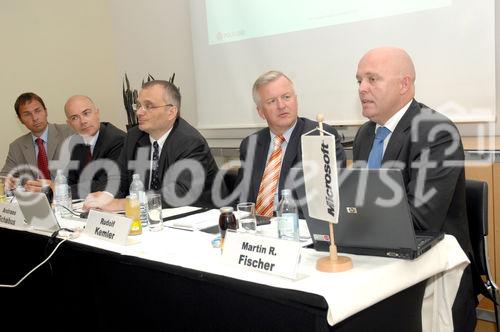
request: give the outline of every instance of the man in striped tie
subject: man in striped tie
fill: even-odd
[[[245,138],[240,145],[240,158],[242,165],[239,171],[236,190],[240,192],[239,201],[250,201],[256,203],[256,214],[271,217],[277,208],[281,190],[294,188],[285,188],[290,169],[301,162],[301,135],[317,127],[317,123],[308,119],[298,116],[298,102],[293,83],[286,75],[278,71],[269,71],[258,77],[253,86],[253,97],[259,116],[267,122],[267,127]],[[344,167],[346,159],[337,131],[331,126],[325,125],[324,129],[336,136],[336,155],[339,166]]]

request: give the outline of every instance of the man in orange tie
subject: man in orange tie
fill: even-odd
[[[47,120],[47,110],[44,102],[39,96],[32,92],[28,92],[20,95],[15,102],[14,107],[19,120],[30,132],[18,138],[10,144],[8,154],[4,165],[0,173],[1,176],[6,176],[5,187],[7,190],[15,188],[18,177],[26,175],[33,180],[25,181],[26,189],[30,190],[32,186],[37,188],[41,188],[41,180],[45,179],[49,180],[56,175],[49,171],[48,165],[49,161],[59,159],[59,153],[62,144],[67,137],[73,134],[72,130],[66,125],[58,124],[50,124]]]
[[[240,158],[242,165],[239,171],[237,182],[241,191],[239,196],[241,201],[247,201],[256,202],[256,214],[266,216],[272,216],[277,207],[281,190],[290,188],[284,188],[290,169],[301,162],[301,135],[312,130],[318,126],[317,122],[298,116],[298,105],[297,98],[292,81],[284,73],[277,71],[269,71],[258,77],[253,86],[253,97],[259,116],[267,122],[267,127],[245,138],[240,145]],[[332,126],[324,125],[324,129],[336,136],[336,158],[340,167],[345,167],[346,157],[337,132]]]

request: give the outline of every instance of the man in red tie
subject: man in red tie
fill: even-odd
[[[100,122],[100,110],[88,96],[76,95],[69,98],[65,104],[64,108],[67,120],[67,124],[77,133],[71,137],[69,144],[71,161],[77,161],[77,164],[69,168],[68,175],[68,184],[72,191],[72,198],[86,197],[91,192],[101,191],[106,188],[108,176],[105,163],[110,161],[116,162],[121,152],[126,133],[108,122]]]
[[[36,93],[28,92],[20,95],[15,102],[14,107],[19,120],[30,132],[18,138],[10,144],[8,154],[4,165],[0,173],[1,176],[6,176],[5,185],[6,189],[11,189],[16,187],[19,177],[24,177],[23,184],[27,190],[39,191],[45,180],[50,180],[53,175],[48,166],[49,160],[58,160],[60,148],[65,139],[72,134],[72,130],[66,125],[54,124],[47,123],[47,109],[42,99]]]
[[[267,127],[245,138],[240,145],[240,158],[242,165],[239,171],[236,189],[239,193],[239,201],[245,201],[256,202],[256,214],[266,216],[272,216],[282,189],[292,189],[294,188],[284,188],[290,169],[301,162],[301,135],[314,129],[318,126],[317,122],[298,116],[298,102],[292,81],[284,74],[278,71],[269,71],[258,77],[253,86],[253,99],[256,105],[259,116],[267,122]],[[345,167],[346,158],[337,131],[332,127],[325,124],[324,129],[336,136],[336,157],[340,166]]]

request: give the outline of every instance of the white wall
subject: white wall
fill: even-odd
[[[189,14],[189,2],[185,0],[147,0],[143,1],[135,0],[109,0],[115,47],[115,56],[120,76],[126,72],[134,88],[139,89],[142,81],[150,73],[155,79],[167,79],[175,72],[176,76],[174,83],[180,87],[182,98],[181,115],[192,124],[196,124],[197,119],[195,107],[195,90],[191,40],[191,32]]]
[[[172,73],[176,73],[175,83],[181,87],[182,97],[182,115],[190,122],[196,124],[195,98],[188,2],[183,0],[144,0],[87,0],[83,1],[69,0],[21,0],[17,1],[2,1],[0,13],[0,29],[2,37],[2,45],[0,85],[0,108],[3,112],[0,130],[5,143],[0,145],[0,164],[3,164],[8,151],[8,143],[28,131],[17,119],[13,106],[16,98],[23,92],[31,91],[40,95],[48,108],[50,122],[65,123],[63,107],[68,97],[74,94],[85,94],[91,96],[101,110],[101,120],[112,122],[124,130],[127,120],[122,97],[122,81],[124,73],[128,74],[132,87],[139,90],[142,79],[149,73],[159,79],[168,79]]]
[[[23,92],[31,91],[40,95],[46,104],[50,122],[61,123],[65,122],[63,107],[68,97],[74,94],[85,94],[90,96],[101,109],[102,120],[110,121],[123,128],[126,121],[126,117],[122,107],[121,84],[118,74],[114,43],[110,23],[109,7],[107,3],[100,0],[75,1],[51,0],[38,1],[34,0],[22,0],[18,1],[2,1],[0,13],[0,26],[2,46],[0,65],[1,70],[0,81],[2,120],[0,126],[4,144],[0,145],[0,163],[3,164],[8,150],[8,143],[17,137],[27,132],[26,128],[18,121],[13,106],[16,99]]]
[[[4,160],[8,150],[8,143],[27,131],[16,118],[13,106],[15,100],[20,93],[30,91],[40,94],[47,104],[50,122],[64,122],[63,104],[69,96],[76,93],[90,95],[101,109],[102,118],[124,129],[126,121],[121,92],[123,75],[126,71],[134,88],[139,88],[141,80],[149,73],[158,78],[166,79],[174,72],[183,97],[182,116],[196,126],[195,89],[189,11],[189,0],[88,0],[84,1],[68,0],[19,0],[15,1],[3,1],[0,13],[0,30],[2,34],[2,53],[0,60],[2,71],[0,82],[2,119],[0,127],[4,143],[0,145],[0,164]],[[256,129],[203,131],[213,146],[238,146],[240,139]],[[496,131],[500,133],[500,124],[498,118],[500,106],[500,52],[496,54],[496,100],[497,110]],[[474,135],[478,125],[461,125],[462,134]],[[497,49],[499,44],[500,29],[497,23],[495,28]],[[343,129],[348,136],[354,134],[356,128]],[[498,5],[495,9],[497,20],[500,15]]]

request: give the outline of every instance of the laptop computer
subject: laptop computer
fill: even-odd
[[[334,225],[334,238],[339,252],[366,255],[413,259],[425,252],[442,239],[444,235],[442,232],[438,233],[415,231],[413,224],[402,175],[399,169],[342,169],[339,173],[339,196],[340,204],[339,223]],[[302,208],[313,241],[314,249],[321,251],[328,251],[330,243],[329,223],[309,217],[306,203]],[[305,187],[301,186],[297,190],[298,197],[305,197]]]
[[[51,208],[45,193],[37,193],[31,192],[15,191],[14,194],[25,219],[26,223],[34,229],[54,232],[61,229],[61,228]]]

